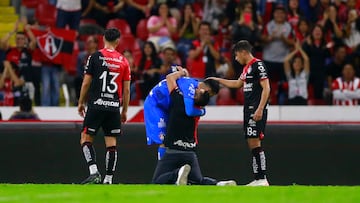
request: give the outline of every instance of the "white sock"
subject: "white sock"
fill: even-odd
[[[103,181],[103,183],[107,183],[112,184],[112,181],[113,175],[106,175]]]
[[[89,166],[90,175],[98,173],[98,169],[96,164],[93,164]]]

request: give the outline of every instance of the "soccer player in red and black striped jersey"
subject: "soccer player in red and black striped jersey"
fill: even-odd
[[[130,68],[126,58],[115,50],[119,42],[120,33],[117,29],[111,28],[105,31],[104,36],[104,41],[105,47],[90,56],[85,67],[84,78],[81,89],[78,107],[78,111],[81,116],[85,117],[83,125],[83,130],[81,134],[81,146],[90,171],[90,176],[82,182],[83,184],[92,183],[101,183],[101,176],[98,170],[96,163],[95,151],[93,147],[93,139],[101,126],[105,134],[105,144],[107,149],[106,156],[106,175],[103,181],[104,184],[112,184],[112,180],[116,165],[117,159],[117,151],[116,147],[117,143],[116,137],[121,135],[121,122],[125,122],[127,118],[127,112],[130,95]],[[85,106],[86,98],[88,107],[85,115]],[[120,115],[120,106],[122,102],[122,109]]]
[[[252,164],[255,180],[248,184],[250,186],[268,186],[269,184],[266,178],[266,162],[264,150],[261,146],[261,141],[264,136],[264,132],[267,119],[267,114],[268,100],[270,93],[270,87],[267,70],[264,63],[260,60],[256,58],[251,54],[252,48],[251,44],[245,40],[241,40],[235,44],[234,48],[235,58],[239,63],[245,66],[241,75],[237,80],[230,80],[211,77],[211,79],[217,80],[222,84],[230,88],[243,88],[245,98],[244,109],[244,133],[248,143],[248,145],[252,153],[252,158],[253,162]]]

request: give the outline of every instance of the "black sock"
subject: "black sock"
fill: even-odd
[[[115,170],[117,159],[117,151],[116,146],[110,146],[112,147],[107,147],[106,158],[106,175],[113,175]]]
[[[265,179],[266,177],[266,161],[265,154],[261,146],[256,148],[252,149],[253,161],[252,168],[253,166],[253,172],[256,180],[261,179]]]

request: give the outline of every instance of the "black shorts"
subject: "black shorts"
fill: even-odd
[[[95,136],[101,126],[105,134],[105,136],[117,136],[121,135],[121,119],[120,112],[106,111],[99,110],[93,109],[88,109],[86,113],[85,118],[83,124],[83,132],[90,135]]]
[[[262,119],[259,121],[255,122],[253,119],[253,115],[255,112],[255,110],[245,110],[244,113],[244,120],[243,127],[245,138],[245,139],[252,138],[256,138],[263,139],[264,137],[264,133],[266,125],[267,119],[267,109],[264,109]]]

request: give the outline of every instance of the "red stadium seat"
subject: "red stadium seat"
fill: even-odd
[[[149,35],[149,32],[147,28],[147,19],[142,19],[142,21],[141,19],[137,25],[136,30],[136,34],[137,38],[141,39],[142,41],[146,41]]]
[[[22,0],[22,5],[28,8],[35,8],[37,7],[39,3],[38,0]]]
[[[126,34],[128,35],[121,35],[119,44],[117,48],[115,49],[121,53],[125,50],[129,50],[133,53],[141,49],[140,48],[140,47],[134,36],[130,34]]]
[[[40,4],[48,4],[48,0],[22,0],[21,3],[21,4],[27,8],[35,8]]]
[[[52,5],[48,4],[38,4],[36,8],[35,15],[36,19],[38,20],[40,25],[46,25],[52,27],[53,27],[56,25],[57,11],[56,7]]]
[[[120,30],[122,36],[123,35],[131,34],[131,30],[129,25],[128,25],[127,21],[126,21],[122,19],[112,19],[114,20],[110,20],[107,25],[106,28],[109,28],[114,27]]]

